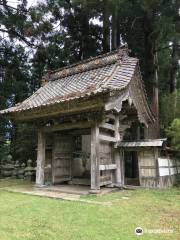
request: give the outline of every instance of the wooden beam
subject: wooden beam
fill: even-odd
[[[91,129],[91,192],[98,192],[100,189],[100,179],[99,162],[99,128],[97,124],[97,122]]]
[[[140,169],[156,169],[158,167],[154,166],[140,166]],[[168,166],[164,168],[169,168]],[[165,167],[161,167],[163,168]]]
[[[67,123],[63,123],[58,125],[48,126],[43,127],[43,130],[46,132],[50,132],[64,130],[75,129],[79,129],[90,128],[92,124],[92,122],[84,121],[83,122],[79,122],[71,123],[73,122]]]
[[[39,129],[38,132],[38,145],[37,160],[36,177],[36,184],[37,186],[41,186],[44,185],[44,176],[45,160],[45,144],[46,146],[45,141],[46,143],[45,138],[45,134],[43,130],[41,129]]]
[[[115,131],[115,129],[114,125],[107,123],[102,123],[102,125],[101,123],[99,127],[102,128],[107,129],[113,131]]]
[[[70,131],[68,131],[68,134],[72,135],[76,135],[74,136],[79,135],[90,135],[91,133],[91,129],[89,128],[84,128],[82,129],[70,129]]]
[[[96,97],[98,96],[87,99],[80,99],[62,102],[60,103],[56,103],[51,105],[43,106],[27,110],[20,112],[16,112],[9,115],[16,120],[21,122],[25,121],[32,121],[35,119],[55,117],[60,116],[72,114],[76,113],[80,113],[90,111],[94,112],[95,111],[101,111],[104,107],[104,102],[102,98],[103,97]]]
[[[114,142],[115,143],[116,142],[116,138],[114,137],[107,136],[105,135],[99,134],[99,140],[101,141]]]
[[[116,164],[109,164],[107,165],[101,165],[99,166],[99,170],[103,171],[106,170],[113,170],[117,168]]]

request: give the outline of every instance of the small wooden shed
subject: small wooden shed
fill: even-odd
[[[124,179],[125,185],[137,185],[145,187],[160,187],[160,180],[159,167],[158,160],[160,156],[160,151],[163,150],[166,139],[145,139],[144,140],[132,141],[119,141],[118,146],[123,153],[124,155]]]
[[[37,124],[38,134],[36,182],[37,185],[66,183],[71,184],[82,184],[90,186],[91,191],[98,191],[101,186],[114,186],[121,187],[125,184],[125,151],[131,148],[128,144],[121,143],[123,140],[134,141],[145,139],[155,139],[157,130],[155,127],[156,120],[149,106],[140,73],[138,59],[128,56],[128,50],[125,48],[121,48],[115,51],[89,59],[73,65],[53,71],[47,73],[42,80],[42,87],[26,100],[8,109],[1,111],[0,114],[5,114],[15,121],[30,122]],[[144,150],[139,152],[138,160],[134,160],[134,165],[130,166],[135,175],[135,162],[140,161],[140,167],[137,173],[141,176],[138,184],[145,186],[158,186],[152,182],[148,185],[146,180],[142,179],[145,173],[146,177],[151,172],[154,177],[156,170],[156,163],[158,156],[158,152],[154,148],[150,154],[146,149],[148,146],[145,144],[140,148]],[[143,169],[142,166],[154,166],[148,170]],[[129,158],[136,159],[136,155],[129,154]]]

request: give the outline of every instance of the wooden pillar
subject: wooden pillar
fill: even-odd
[[[121,160],[121,156],[119,148],[115,148],[114,154],[114,158],[116,165],[116,173],[115,171],[116,180],[115,184],[117,187],[121,187],[122,185],[122,174],[121,170],[122,172]],[[115,134],[116,142],[120,141],[119,126],[119,116],[118,114],[115,118]]]
[[[121,149],[120,152],[120,160],[121,174],[121,186],[124,186],[125,182],[125,167],[124,154],[124,150]]]
[[[99,192],[100,188],[100,178],[99,161],[99,128],[97,124],[95,124],[91,129],[91,190],[90,192],[94,193]]]
[[[37,160],[36,177],[36,184],[37,186],[41,186],[44,185],[44,174],[45,158],[45,134],[42,129],[39,129],[38,132],[38,145],[37,156]]]
[[[114,153],[114,157],[116,165],[115,180],[115,186],[120,187],[121,187],[122,183],[121,185],[121,169],[120,154],[119,149],[116,149]]]

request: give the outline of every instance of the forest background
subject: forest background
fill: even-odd
[[[37,1],[35,5],[30,1],[22,0],[0,0],[0,109],[4,109],[24,100],[40,87],[42,76],[45,71],[52,70],[104,53],[126,44],[131,51],[129,55],[139,58],[140,62],[141,71],[145,85],[150,105],[157,110],[160,109],[158,114],[161,137],[168,137],[171,148],[176,156],[180,153],[180,71],[179,67],[180,59],[180,8],[178,0],[45,0]],[[13,161],[18,160],[23,163],[30,158],[36,160],[36,133],[34,125],[18,124],[0,116],[0,161],[4,161],[9,153],[13,156]]]

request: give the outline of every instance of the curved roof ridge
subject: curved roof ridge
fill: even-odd
[[[0,111],[0,114],[14,113],[17,112],[29,111],[33,109],[41,109],[41,107],[47,107],[54,104],[71,101],[77,99],[90,97],[100,93],[110,92],[116,90],[120,91],[128,86],[134,74],[137,67],[138,60],[137,58],[129,57],[127,53],[128,49],[119,49],[114,51],[97,57],[86,61],[88,63],[77,64],[70,68],[68,67],[60,72],[50,73],[51,79],[43,86],[27,99],[11,108]]]
[[[70,65],[68,66],[63,67],[54,71],[47,71],[43,78],[44,81],[51,81],[55,80],[72,75],[83,72],[95,69],[107,65],[112,64],[118,61],[119,59],[120,63],[121,63],[126,56],[127,58],[129,50],[126,45],[123,46],[113,51],[94,57],[92,57]]]

